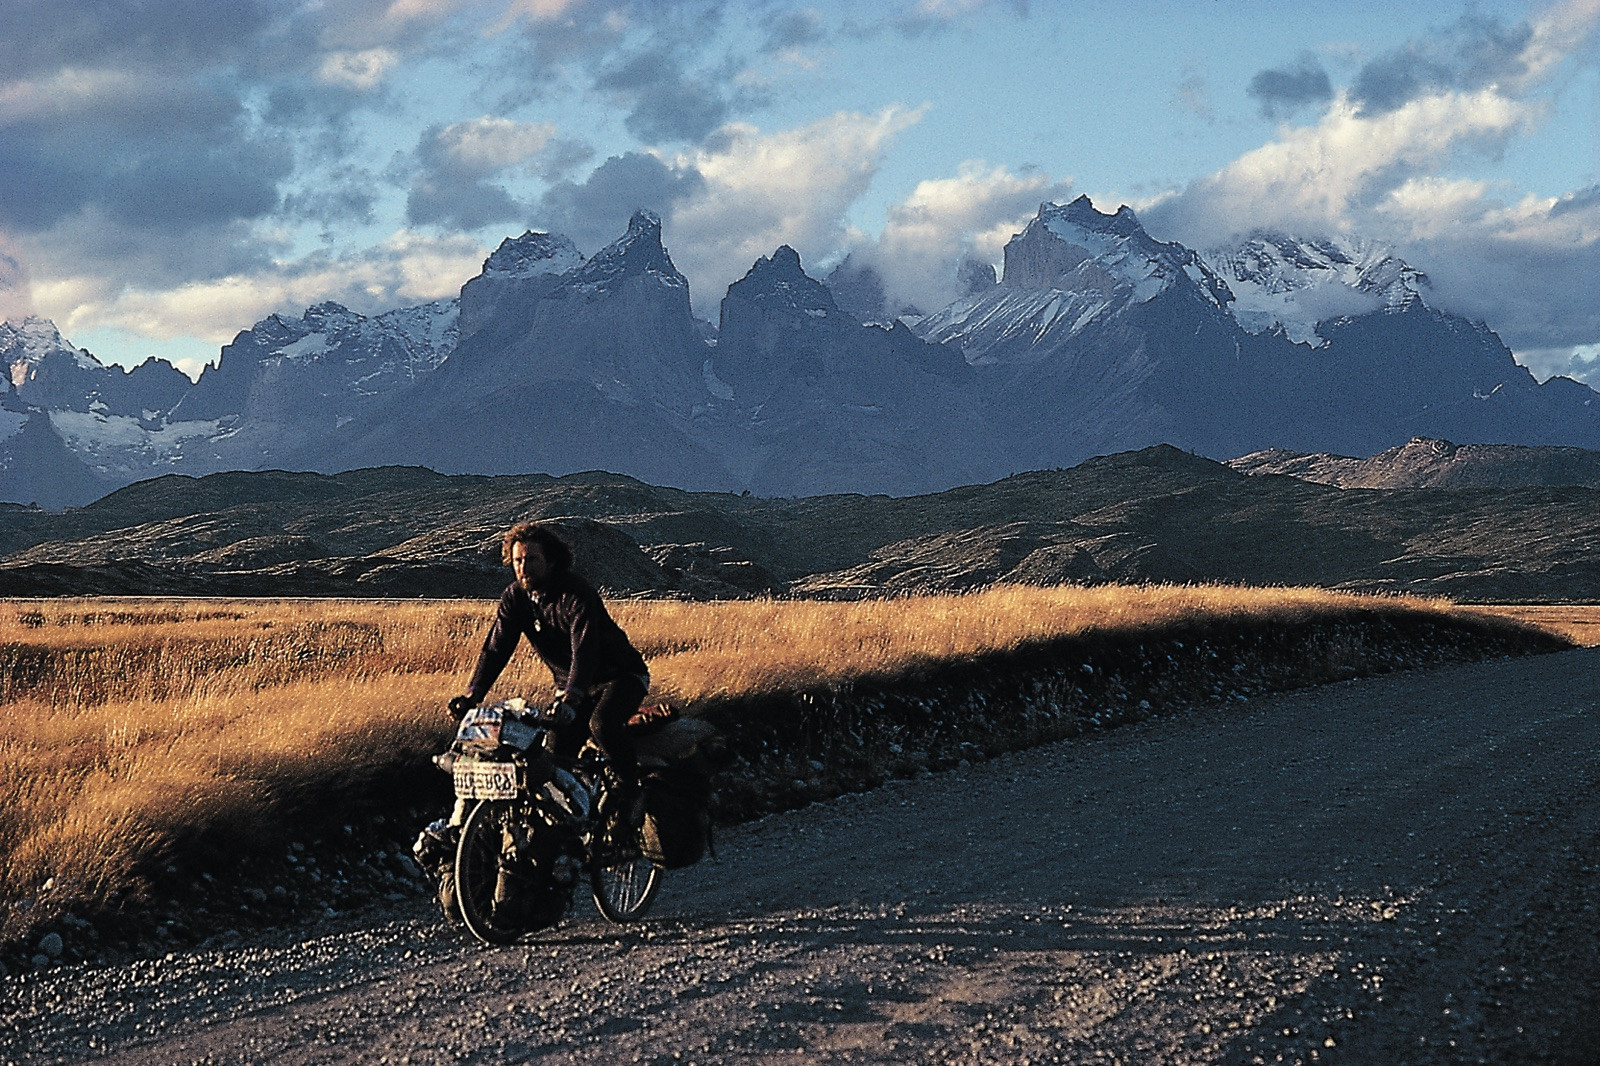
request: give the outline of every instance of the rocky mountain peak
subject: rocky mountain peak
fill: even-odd
[[[640,209],[634,213],[624,235],[597,253],[572,273],[562,287],[566,290],[587,293],[604,291],[628,278],[649,276],[665,287],[687,289],[687,281],[672,262],[662,242],[660,217],[652,212]]]
[[[996,287],[998,278],[995,268],[991,263],[969,256],[961,262],[958,271],[958,280],[961,298],[979,295]]]
[[[1126,204],[1109,216],[1097,210],[1086,195],[1066,205],[1044,203],[1029,225],[1006,245],[1002,286],[1032,289],[1056,289],[1078,293],[1099,292],[1135,303],[1145,303],[1176,285],[1194,288],[1204,300],[1221,307],[1233,298],[1226,284],[1205,265],[1197,254],[1181,244],[1162,242],[1150,236]]]
[[[53,321],[30,315],[18,322],[0,321],[0,366],[13,386],[20,388],[38,366],[48,357],[64,354],[71,356],[84,369],[99,369],[103,365],[87,351],[76,349],[63,338]]]
[[[318,332],[324,332],[349,328],[365,321],[365,317],[334,301],[325,301],[306,309],[300,321],[304,326]]]
[[[9,350],[14,347],[27,347],[41,352],[67,347],[58,329],[52,321],[31,314],[18,322],[8,320],[0,321],[0,344]]]
[[[556,234],[537,232],[529,230],[519,237],[507,237],[483,264],[483,276],[507,279],[521,279],[563,274],[583,264],[583,257],[569,238]]]
[[[852,251],[828,275],[826,283],[838,307],[865,323],[887,322],[892,316],[887,312],[887,296],[881,275],[872,264],[859,261]]]
[[[832,293],[826,285],[804,273],[798,253],[790,245],[779,246],[771,256],[758,259],[744,278],[730,286],[726,300],[742,300],[762,305],[766,309],[785,309],[820,317],[839,310]]]

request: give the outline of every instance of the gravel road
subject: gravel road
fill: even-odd
[[[619,930],[584,912],[538,942],[500,950],[474,945],[414,904],[308,936],[122,966],[7,977],[0,984],[0,1060],[120,1062],[440,1062],[1473,1063],[1600,1063],[1600,648],[1397,675],[1166,717],[821,804],[724,832],[718,860],[671,877],[649,922]]]

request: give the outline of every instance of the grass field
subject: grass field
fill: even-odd
[[[0,862],[0,941],[13,939],[53,908],[93,909],[117,900],[148,866],[198,834],[222,835],[246,847],[273,819],[398,766],[420,764],[449,739],[443,703],[463,688],[492,614],[492,604],[462,601],[312,601],[74,600],[0,601]],[[1045,589],[1004,588],[966,595],[844,603],[753,601],[714,603],[624,601],[613,611],[651,663],[656,696],[688,705],[900,674],[926,665],[1092,632],[1142,634],[1210,618],[1264,625],[1373,611],[1449,614],[1459,610],[1448,603],[1366,598],[1314,590],[1155,586]],[[494,695],[549,696],[549,675],[525,649],[514,660]],[[37,901],[26,915],[16,903]]]
[[[1600,605],[1552,605],[1494,605],[1477,608],[1489,613],[1535,625],[1585,647],[1600,645]]]

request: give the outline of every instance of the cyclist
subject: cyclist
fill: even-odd
[[[584,722],[624,787],[624,795],[614,797],[626,804],[637,790],[638,765],[626,726],[647,694],[650,681],[645,661],[609,614],[596,590],[572,569],[572,549],[546,524],[526,522],[515,525],[502,536],[502,560],[511,567],[515,580],[505,589],[466,693],[449,700],[449,711],[457,720],[483,700],[524,636],[551,672],[558,690],[557,719]],[[562,756],[573,757],[583,738],[581,730],[561,729]]]

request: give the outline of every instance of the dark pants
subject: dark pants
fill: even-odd
[[[592,690],[592,707],[588,729],[613,770],[623,781],[637,781],[638,766],[633,744],[627,730],[627,722],[639,709],[648,691],[640,678],[628,676],[599,686]]]

